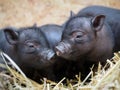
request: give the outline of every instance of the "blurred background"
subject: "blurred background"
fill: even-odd
[[[76,13],[81,9],[87,6],[92,5],[101,5],[120,9],[120,0],[0,0],[0,28],[6,27],[7,26],[24,27],[33,25],[35,22],[39,26],[50,23],[55,24],[61,24],[69,17],[70,13],[71,10]]]

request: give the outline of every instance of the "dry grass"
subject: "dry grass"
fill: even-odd
[[[99,0],[18,0],[0,0],[0,27],[11,26],[15,26],[19,27],[24,26],[29,26],[35,24],[33,23],[38,23],[36,24],[41,25],[49,23],[61,24],[62,23],[69,17],[69,13],[71,10],[75,12],[78,12],[80,9],[85,7],[89,5],[102,5],[116,8],[120,8],[120,1],[118,0]]]
[[[107,63],[105,67],[103,67],[102,68],[100,64],[96,73],[96,74],[97,75],[93,76],[92,70],[83,82],[80,81],[79,77],[76,77],[79,79],[75,82],[77,82],[77,84],[74,84],[68,83],[67,86],[62,83],[63,79],[64,81],[65,79],[64,77],[59,83],[55,83],[51,81],[44,79],[44,80],[43,84],[39,84],[29,79],[21,73],[21,74],[17,72],[21,72],[17,66],[13,63],[11,64],[19,71],[15,71],[15,70],[10,68],[6,62],[6,67],[3,68],[7,68],[7,70],[5,73],[5,71],[0,73],[0,90],[120,90],[120,59],[120,51],[119,53],[115,53],[115,55],[111,60],[107,60]],[[89,78],[87,77],[92,76],[91,80],[90,82],[85,84],[85,81]],[[2,57],[3,55],[3,60],[5,61],[4,57],[6,57],[8,59],[10,58],[5,54],[1,52]],[[104,68],[109,65],[110,67],[106,70]],[[3,67],[4,65],[0,65],[1,68],[1,66]],[[6,75],[6,72],[9,73],[9,76],[7,73]]]

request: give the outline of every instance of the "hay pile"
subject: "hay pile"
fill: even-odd
[[[39,26],[46,24],[60,24],[60,25],[64,23],[68,18],[70,14],[69,14],[71,10],[76,13],[81,9],[87,6],[92,5],[99,5],[108,6],[113,8],[117,8],[120,9],[120,1],[118,0],[86,0],[18,0],[0,0],[0,27],[13,26],[17,27],[21,27],[32,26],[35,22]]]
[[[55,83],[51,81],[45,79],[43,80],[43,84],[39,84],[27,78],[21,70],[16,65],[7,55],[2,52],[0,52],[3,59],[6,65],[2,64],[0,64],[0,67],[6,69],[7,69],[0,73],[0,90],[120,90],[120,51],[119,53],[115,53],[113,58],[111,60],[107,60],[107,63],[105,67],[102,67],[100,64],[97,71],[94,76],[92,70],[83,82],[80,81],[79,76],[75,77],[78,79],[76,84],[67,83],[67,85],[65,85],[61,82],[66,79],[64,77],[59,83]],[[5,58],[8,59],[17,70],[11,69],[6,62]],[[89,83],[85,83],[85,82],[91,75],[91,81]],[[106,71],[105,68],[109,66],[109,67]]]

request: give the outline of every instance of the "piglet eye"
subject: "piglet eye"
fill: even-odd
[[[76,35],[76,38],[81,38],[83,36],[81,35]]]
[[[73,35],[74,38],[81,38],[83,35],[83,33],[81,32],[74,32]]]
[[[40,46],[40,44],[36,41],[26,41],[26,45],[29,47],[33,48],[37,47],[36,48]]]
[[[74,32],[73,35],[75,42],[80,43],[83,41],[83,36],[84,36],[83,32]]]
[[[32,47],[30,48],[34,47],[34,44],[33,43],[27,43],[28,47]]]
[[[31,54],[36,53],[38,49],[40,46],[38,42],[34,41],[26,41],[25,46],[25,51],[27,54]]]

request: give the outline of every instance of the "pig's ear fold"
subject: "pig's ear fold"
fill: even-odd
[[[70,18],[75,16],[75,14],[71,9],[70,14]]]
[[[37,27],[37,23],[35,23],[34,22],[33,27]]]
[[[4,31],[5,36],[7,41],[9,42],[7,43],[14,45],[12,44],[17,44],[18,40],[18,32],[14,29],[16,28],[5,28]]]
[[[99,15],[95,16],[92,20],[92,26],[95,31],[97,31],[101,30],[101,29],[103,26],[105,19],[105,15]]]
[[[62,27],[65,28],[66,24],[71,18],[75,16],[74,12],[72,11],[70,11],[70,15],[65,23],[62,24]]]

